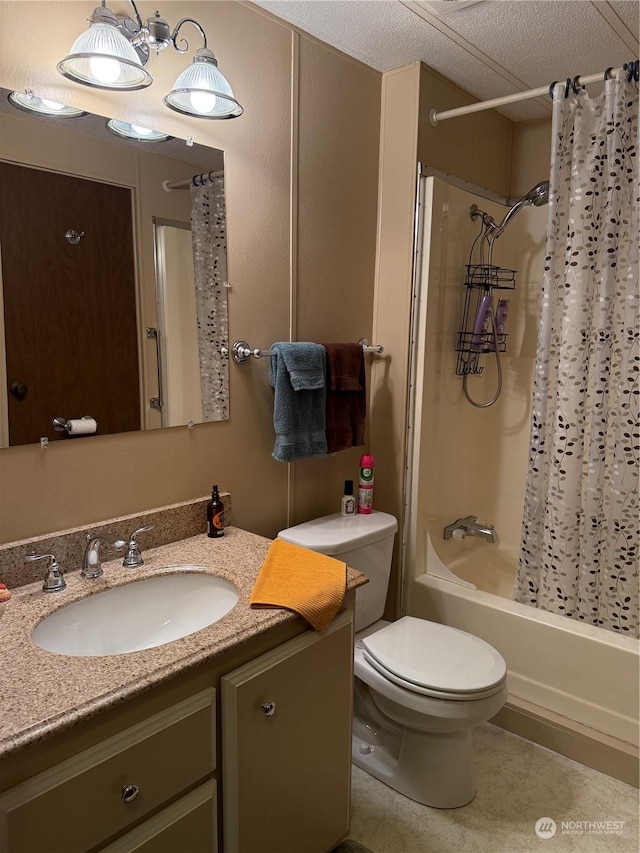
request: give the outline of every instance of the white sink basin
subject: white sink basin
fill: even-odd
[[[238,600],[237,588],[225,579],[200,572],[197,566],[181,566],[167,570],[166,574],[153,576],[102,592],[65,606],[44,619],[32,632],[32,641],[39,647],[52,652],[72,656],[96,656],[122,654],[159,646],[187,636],[219,620],[234,607]]]

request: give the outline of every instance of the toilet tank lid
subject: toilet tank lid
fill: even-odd
[[[397,518],[387,513],[375,511],[369,514],[359,514],[349,517],[344,517],[338,513],[314,519],[278,532],[278,537],[290,543],[329,555],[341,553],[359,548],[395,534],[397,527]]]

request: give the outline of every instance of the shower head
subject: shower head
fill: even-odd
[[[535,185],[530,191],[511,207],[500,224],[496,228],[491,236],[495,239],[500,236],[506,227],[513,218],[523,207],[532,205],[538,207],[547,204],[549,199],[549,181],[544,181]]]

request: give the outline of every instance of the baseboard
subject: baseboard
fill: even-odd
[[[506,704],[490,722],[495,725],[564,756],[635,787],[639,787],[639,751],[635,746],[580,724],[516,697],[510,697]]]

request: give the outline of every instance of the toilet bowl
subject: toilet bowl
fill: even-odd
[[[455,808],[471,802],[476,792],[472,746],[472,729],[496,715],[507,699],[506,663],[498,651],[480,638],[457,629],[407,615],[392,623],[382,620],[390,572],[396,519],[385,513],[377,512],[348,519],[334,514],[281,531],[278,538],[340,559],[369,577],[369,584],[356,590],[354,666],[354,718],[352,744],[352,762],[407,797],[437,808]]]
[[[356,679],[354,728],[352,757],[355,764],[413,800],[438,808],[454,808],[470,803],[476,792],[471,733],[473,728],[494,716],[504,704],[507,694],[505,661],[493,648],[478,638],[452,628],[412,617],[405,617],[364,636],[356,636],[354,671]],[[431,654],[423,653],[431,642]]]

